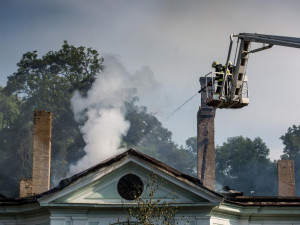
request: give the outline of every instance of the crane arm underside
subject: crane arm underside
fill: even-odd
[[[300,38],[293,37],[289,37],[272,35],[257,34],[249,33],[240,33],[237,35],[234,34],[233,37],[239,37],[237,38],[242,39],[245,41],[263,43],[263,44],[278,45],[288,47],[300,48]]]

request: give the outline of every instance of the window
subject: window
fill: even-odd
[[[144,188],[143,181],[137,176],[133,174],[127,174],[120,179],[117,185],[117,189],[120,196],[125,199],[128,200],[134,200],[141,196],[141,195],[143,192]]]

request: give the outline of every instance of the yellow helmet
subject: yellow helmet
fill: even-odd
[[[215,60],[212,64],[213,69],[217,64],[220,64],[216,61]]]

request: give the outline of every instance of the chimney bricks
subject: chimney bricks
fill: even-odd
[[[198,156],[197,154],[198,162],[198,166],[197,170],[198,178],[202,181],[203,185],[212,190],[215,190],[215,154],[214,131],[214,122],[215,110],[213,107],[206,105],[206,93],[202,91],[201,96],[201,106],[199,109],[197,116],[197,148]],[[201,87],[204,87],[206,84],[206,78],[200,78]],[[210,86],[206,88],[211,88]]]
[[[291,197],[295,196],[295,178],[294,161],[292,160],[278,160],[277,164],[278,178],[278,196],[291,196]]]
[[[42,193],[50,189],[50,174],[51,152],[51,134],[52,114],[51,112],[41,111],[34,111],[34,124],[33,157],[32,180],[26,179],[28,180],[20,180],[20,197],[25,197],[34,195]]]
[[[32,179],[21,179],[20,182],[20,197],[27,197],[32,196]]]

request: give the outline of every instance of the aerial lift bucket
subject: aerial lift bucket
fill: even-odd
[[[241,108],[248,105],[249,103],[248,79],[247,76],[244,76],[243,85],[242,84],[243,89],[240,95],[234,99],[231,100],[230,95],[230,91],[232,87],[232,75],[228,73],[227,79],[224,79],[225,75],[224,73],[211,72],[210,74],[205,76],[206,78],[206,89],[205,87],[206,101],[207,105],[211,106],[215,108],[233,108],[231,109]],[[218,84],[215,78],[217,74],[221,74],[223,77],[223,82],[225,82],[224,88],[220,92],[220,89],[218,90]]]

